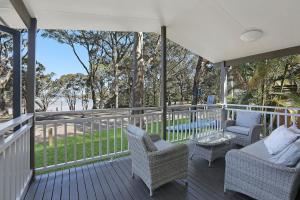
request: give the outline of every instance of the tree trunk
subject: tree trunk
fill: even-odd
[[[133,80],[132,86],[131,97],[132,103],[132,107],[143,107],[144,101],[144,70],[143,49],[143,33],[141,32],[135,32],[134,35],[134,42],[133,51],[132,56],[133,54],[132,74],[132,82]],[[144,112],[140,110],[138,111],[132,111],[133,114],[140,114]]]
[[[263,79],[261,87],[261,93],[262,91],[261,100],[261,105],[264,106],[265,104],[265,79]]]
[[[6,102],[4,94],[4,90],[2,88],[0,91],[0,114],[1,116],[8,115],[9,111],[8,113],[8,108]]]
[[[280,92],[282,93],[283,92],[283,88],[285,79],[289,65],[287,64],[286,63],[283,75],[281,81]]]
[[[92,75],[89,77],[90,81],[90,87],[92,96],[92,100],[93,104],[92,109],[97,109],[97,105],[96,96],[94,85],[94,77],[93,79]]]
[[[199,99],[198,92],[199,88],[201,71],[203,59],[200,55],[198,58],[198,61],[196,67],[196,71],[194,77],[192,93],[192,105],[197,105]]]

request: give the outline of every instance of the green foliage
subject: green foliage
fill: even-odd
[[[232,67],[229,72],[229,95],[231,96],[232,102],[245,104],[254,103],[252,104],[263,105],[286,106],[294,106],[299,105],[299,98],[300,94],[299,92],[300,62],[298,54],[293,56],[288,56],[280,58],[272,59],[244,64],[239,66]]]

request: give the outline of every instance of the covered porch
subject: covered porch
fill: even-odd
[[[44,2],[32,0],[4,0],[0,8],[4,13],[0,20],[0,30],[13,35],[14,43],[13,61],[14,65],[13,98],[13,120],[0,124],[0,199],[153,199],[251,199],[241,194],[232,192],[224,193],[224,177],[225,163],[224,159],[217,159],[209,169],[207,161],[200,159],[189,160],[188,171],[188,187],[184,186],[182,181],[174,181],[157,189],[154,196],[150,198],[147,188],[139,178],[131,179],[131,163],[127,138],[123,131],[131,121],[143,120],[147,131],[151,134],[159,133],[163,139],[175,143],[186,143],[193,134],[206,134],[215,130],[222,130],[225,119],[235,119],[237,111],[261,113],[262,137],[267,136],[274,128],[284,125],[296,124],[300,117],[299,108],[246,105],[227,105],[227,90],[228,68],[238,64],[290,55],[300,54],[299,21],[298,2],[290,1],[283,3],[279,1],[256,1],[252,4],[233,1],[228,4],[224,1],[191,1],[187,2],[166,0],[153,3],[131,0],[125,5],[117,0],[112,3],[94,1],[88,5],[82,2],[58,1]],[[35,92],[36,36],[37,28],[52,29],[94,29],[124,31],[145,31],[161,33],[161,107],[149,108],[133,108],[114,110],[96,110],[72,112],[84,116],[79,118],[48,120],[37,120],[37,118],[61,113],[35,113]],[[220,68],[220,101],[216,104],[167,106],[166,87],[166,72],[167,58],[166,43],[167,37],[211,61],[215,66]],[[22,90],[21,79],[21,56],[19,28],[28,28],[28,63],[26,77],[29,81],[26,86],[27,114],[21,114],[21,94]],[[241,33],[257,27],[263,29],[266,37],[256,43],[243,43],[239,38]],[[281,32],[276,28],[280,26],[292,31]],[[132,110],[141,110],[143,114],[132,115]],[[270,13],[264,11],[274,3]],[[283,7],[287,15],[280,15]],[[124,13],[119,7],[126,7]],[[132,5],[136,5],[138,9],[132,9]],[[207,24],[204,32],[202,24]],[[102,112],[110,113],[104,116]],[[262,18],[269,18],[265,22]],[[51,144],[49,136],[51,132]]]

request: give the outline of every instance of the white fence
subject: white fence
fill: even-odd
[[[7,200],[20,199],[28,184],[30,180],[32,173],[30,169],[30,129],[32,125],[32,114],[28,114],[12,120],[5,123],[0,124],[0,199]]]

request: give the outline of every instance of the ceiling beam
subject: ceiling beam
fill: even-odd
[[[226,61],[226,65],[229,66],[236,66],[241,64],[250,62],[259,61],[267,59],[271,59],[281,57],[298,54],[300,54],[300,46],[297,46],[293,47],[282,49],[264,53],[253,55],[235,59],[229,60]],[[215,63],[218,64],[219,66],[219,63]]]
[[[24,3],[23,0],[10,0],[11,3],[18,14],[27,28],[29,28],[31,23],[31,16]]]
[[[0,24],[0,31],[8,33],[12,35],[18,34],[20,32],[16,30],[6,26]]]

